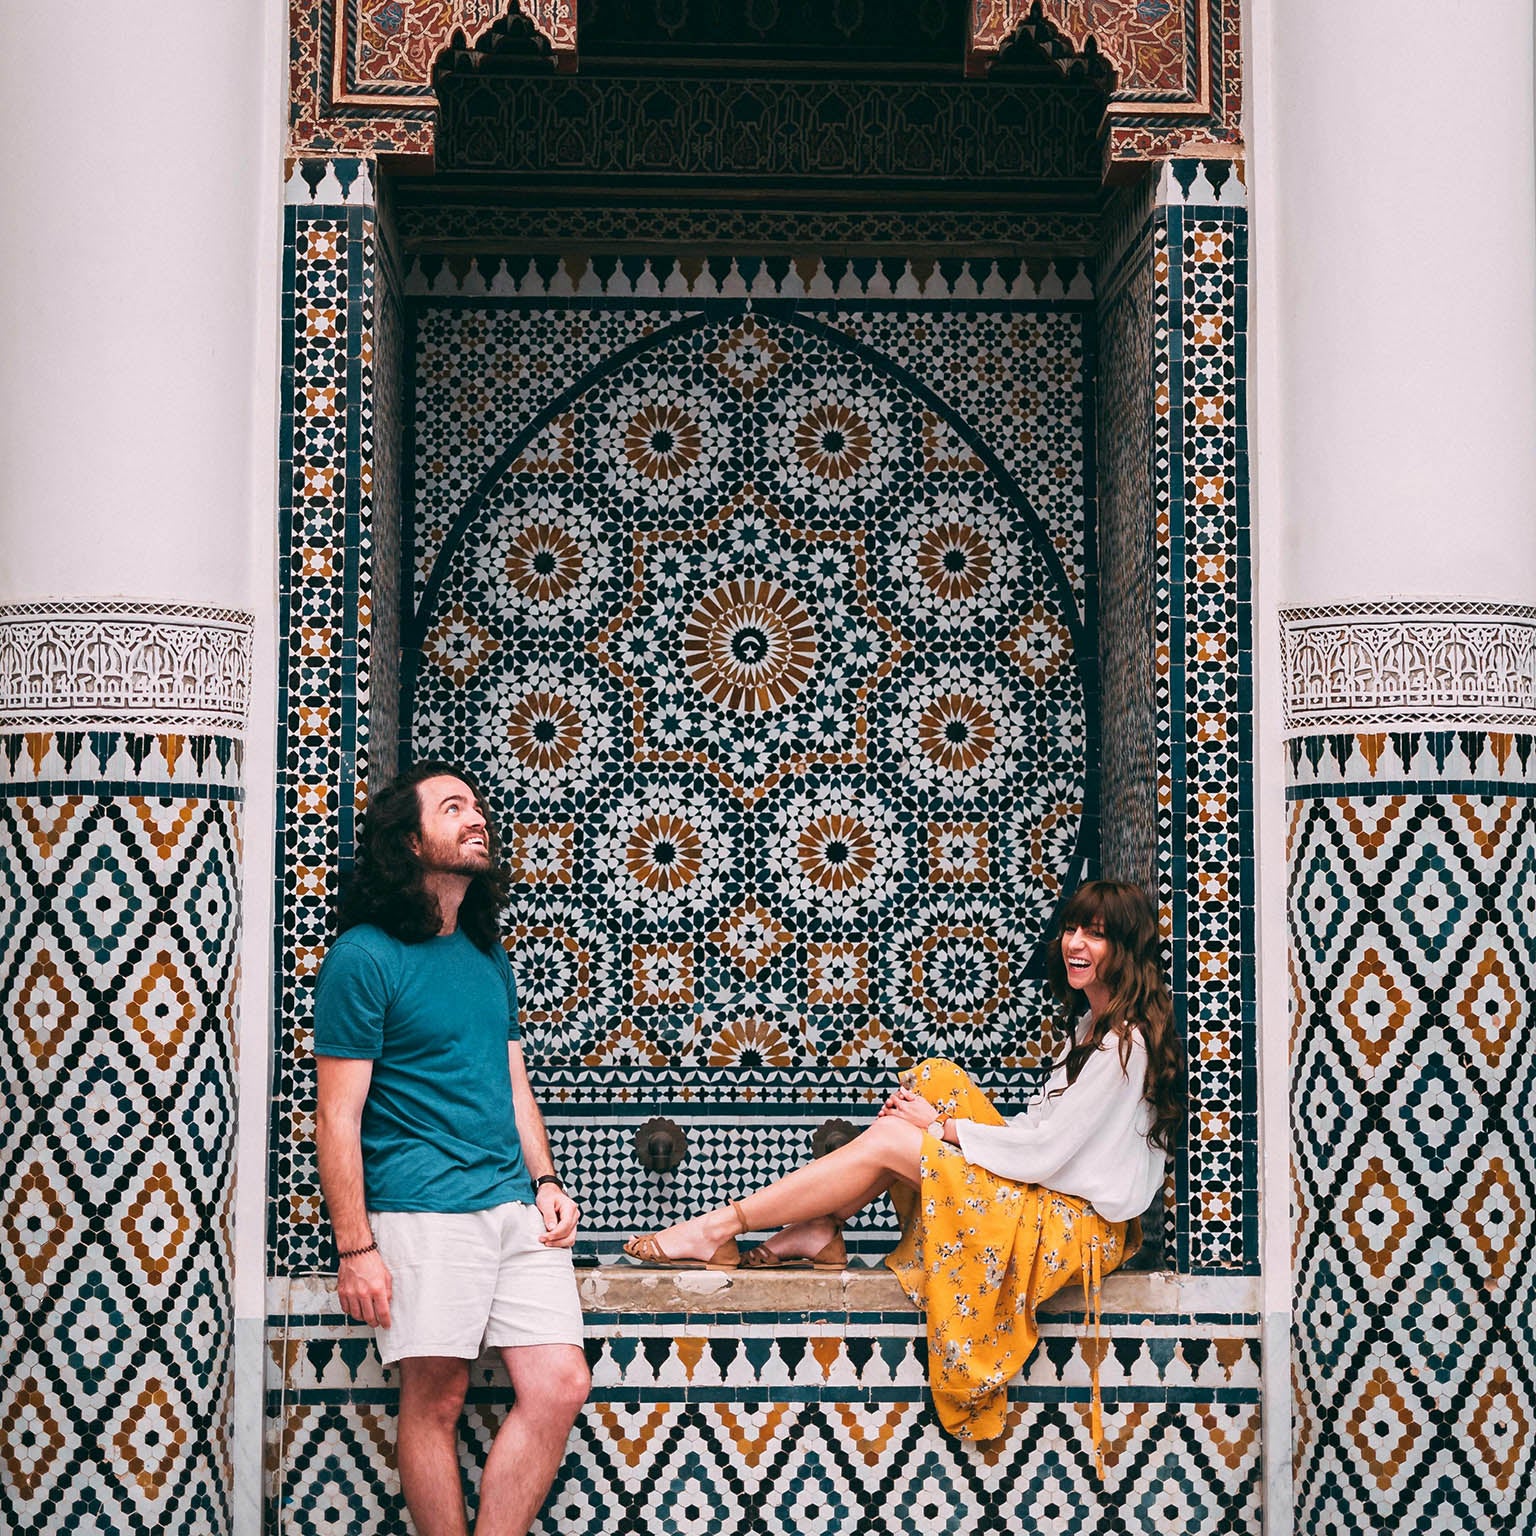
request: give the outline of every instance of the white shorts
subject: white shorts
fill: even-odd
[[[542,1216],[531,1203],[510,1202],[486,1210],[467,1213],[371,1212],[369,1218],[375,1241],[391,1275],[390,1327],[375,1330],[381,1360],[387,1365],[404,1358],[431,1357],[475,1358],[486,1348],[549,1344],[583,1344],[583,1320],[570,1248],[548,1247],[537,1241],[545,1230]]]

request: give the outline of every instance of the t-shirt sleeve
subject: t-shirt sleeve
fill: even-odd
[[[391,989],[377,957],[359,943],[336,942],[322,964],[316,985],[314,1050],[316,1055],[357,1059],[376,1059],[381,1055],[384,1019],[391,999]]]
[[[508,1001],[508,1025],[507,1038],[509,1042],[521,1040],[521,1033],[518,1012],[517,990],[515,976],[504,948],[498,942],[497,951],[501,957],[501,965],[504,975]]]

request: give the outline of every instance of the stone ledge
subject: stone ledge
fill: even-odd
[[[855,1267],[839,1272],[645,1269],[622,1262],[577,1272],[584,1313],[622,1316],[637,1322],[656,1316],[742,1314],[830,1315],[860,1313],[919,1314],[887,1269]],[[1153,1324],[1209,1315],[1258,1318],[1262,1302],[1259,1276],[1191,1276],[1162,1272],[1112,1274],[1103,1285],[1103,1310],[1107,1315],[1128,1316]],[[337,1301],[335,1276],[312,1275],[269,1279],[266,1305],[272,1318],[304,1318],[306,1327],[344,1324]],[[1079,1318],[1083,1309],[1081,1288],[1072,1284],[1041,1308],[1041,1318]]]
[[[646,1269],[623,1263],[578,1272],[584,1312],[638,1315],[784,1312],[789,1313],[918,1313],[889,1270],[852,1268],[840,1272]],[[1260,1283],[1257,1276],[1184,1276],[1157,1271],[1110,1275],[1103,1285],[1104,1313],[1179,1317],[1195,1314],[1256,1314],[1260,1308]],[[1041,1307],[1041,1316],[1074,1316],[1083,1313],[1082,1288],[1071,1285]]]

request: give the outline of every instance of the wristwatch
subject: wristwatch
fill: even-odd
[[[533,1182],[535,1191],[546,1185],[552,1185],[564,1192],[566,1188],[559,1176],[551,1173],[537,1177]]]

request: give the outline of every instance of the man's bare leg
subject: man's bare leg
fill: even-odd
[[[564,1455],[570,1431],[590,1389],[590,1375],[583,1349],[570,1343],[508,1347],[500,1351],[517,1397],[492,1445],[483,1470],[476,1536],[526,1536],[549,1490]]]
[[[399,1361],[400,1387],[397,1460],[403,1494],[419,1536],[468,1536],[458,1454],[458,1427],[468,1383],[469,1361],[443,1357],[419,1357]]]

